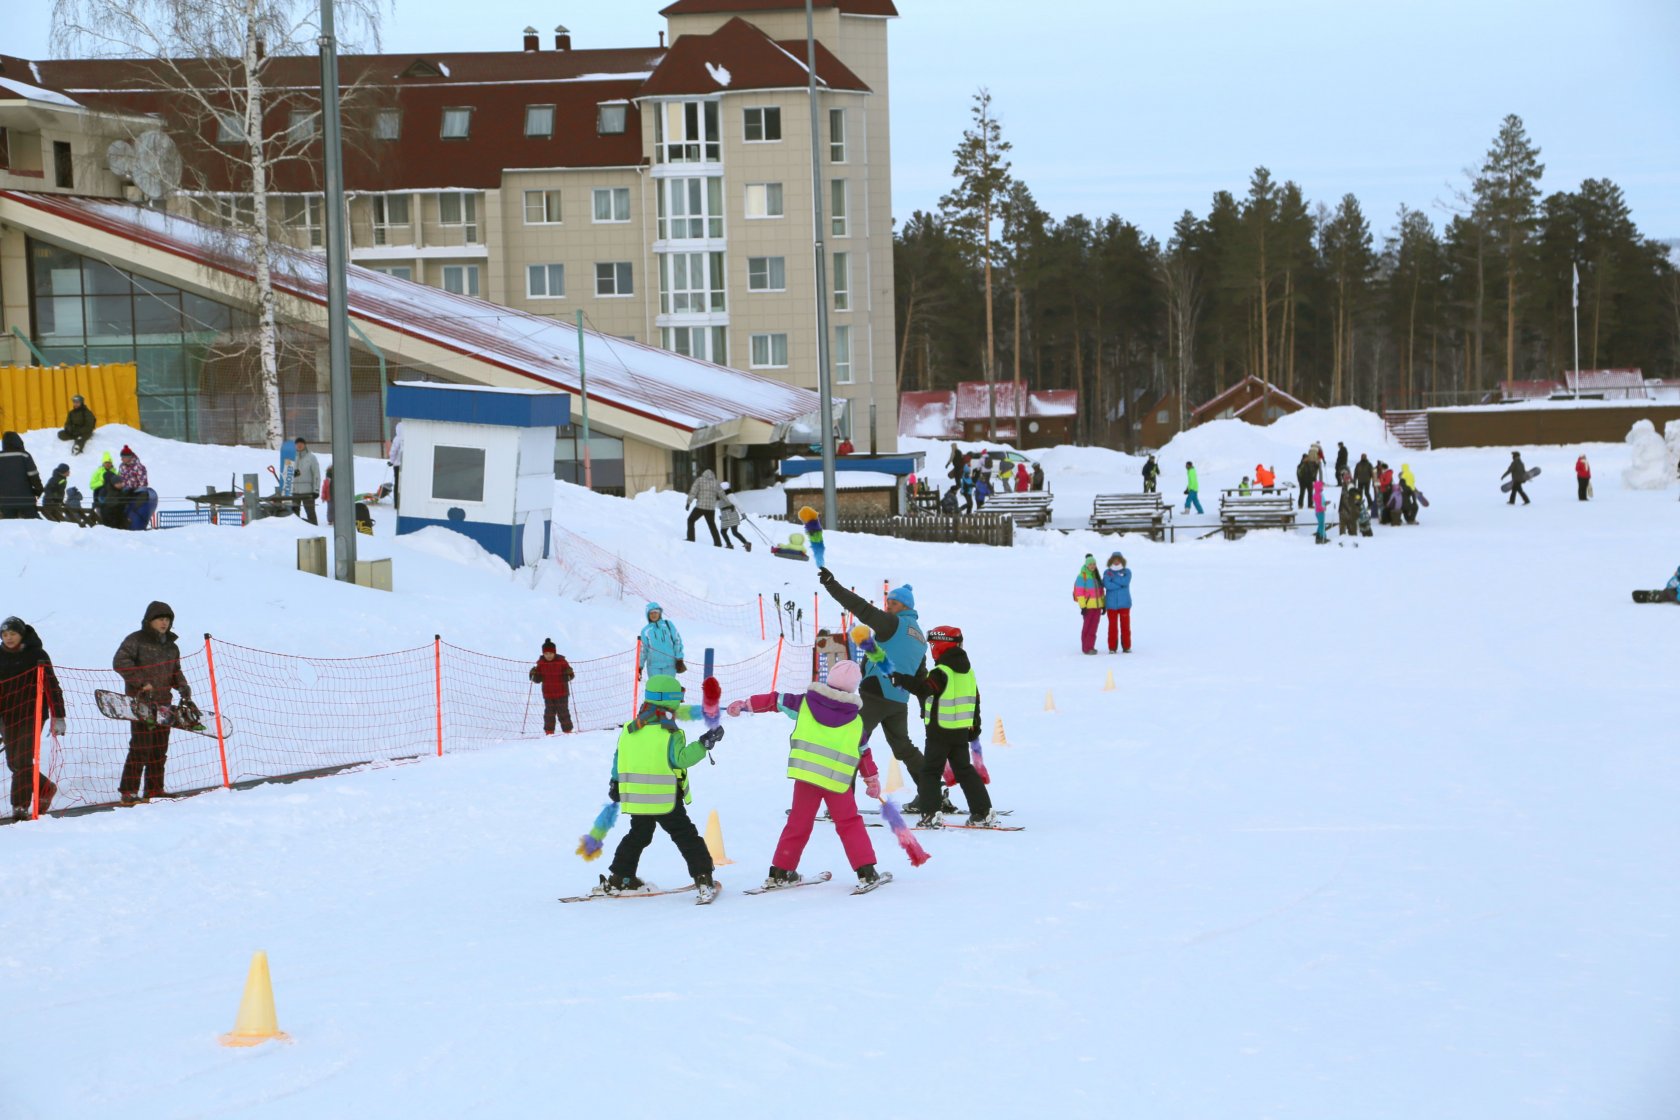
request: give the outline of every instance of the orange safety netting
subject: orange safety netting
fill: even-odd
[[[766,628],[764,611],[770,609],[760,597],[748,602],[731,604],[713,603],[681,588],[670,581],[639,567],[557,524],[554,528],[553,546],[555,563],[586,588],[595,588],[618,597],[660,603],[668,617],[707,622],[739,632],[767,638],[775,634],[774,618]]]

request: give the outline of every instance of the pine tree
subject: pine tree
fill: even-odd
[[[1009,192],[1011,164],[1006,157],[1012,145],[1002,138],[1001,126],[993,112],[990,91],[983,86],[973,95],[971,107],[972,124],[954,151],[956,187],[939,202],[950,231],[964,244],[971,259],[978,262],[983,272],[986,322],[986,345],[984,369],[989,401],[988,438],[996,440],[995,353],[992,270],[996,248],[992,227]]]
[[[1486,223],[1493,242],[1498,247],[1505,279],[1506,334],[1505,339],[1505,380],[1514,380],[1517,354],[1518,278],[1524,265],[1534,229],[1540,179],[1544,171],[1539,148],[1530,142],[1520,116],[1507,114],[1473,184],[1478,213]]]

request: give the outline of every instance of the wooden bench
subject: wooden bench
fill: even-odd
[[[1123,534],[1130,532],[1145,532],[1154,540],[1163,540],[1165,535],[1165,523],[1171,512],[1159,493],[1124,493],[1099,495],[1094,498],[1092,512],[1089,522],[1090,528],[1099,532]]]
[[[921,513],[932,514],[937,514],[941,495],[936,493],[913,493],[908,496],[909,512],[913,514]]]
[[[1251,529],[1294,529],[1296,522],[1296,510],[1293,497],[1287,493],[1265,494],[1256,491],[1246,495],[1234,490],[1223,490],[1220,503],[1220,517],[1221,529],[1226,539],[1235,540]]]
[[[980,512],[1010,518],[1017,526],[1036,527],[1047,526],[1050,519],[1053,495],[1046,490],[995,494],[987,499]]]

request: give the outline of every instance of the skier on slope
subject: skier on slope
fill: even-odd
[[[34,797],[34,774],[37,729],[51,716],[50,733],[61,738],[65,733],[65,707],[62,691],[42,642],[33,628],[14,615],[0,622],[0,731],[4,735],[7,764],[11,775],[10,799],[12,816],[17,819],[28,818]],[[46,814],[58,787],[45,773],[40,774],[40,815]],[[37,709],[40,696],[44,696],[47,711]],[[46,671],[38,683],[38,667]]]
[[[893,672],[892,682],[923,699],[927,732],[927,755],[918,783],[917,805],[934,806],[941,797],[940,783],[947,765],[963,790],[968,803],[970,826],[992,827],[998,822],[985,783],[970,760],[970,745],[980,734],[982,720],[978,685],[968,656],[962,647],[963,632],[956,626],[939,626],[927,633],[935,663],[928,675],[920,676]],[[941,827],[938,813],[924,809],[920,819],[920,827]]]
[[[683,688],[673,675],[659,674],[647,678],[643,703],[636,717],[621,729],[613,759],[608,795],[631,819],[630,830],[619,845],[600,887],[607,893],[627,893],[649,889],[637,876],[641,854],[651,841],[656,826],[664,829],[684,858],[688,872],[703,894],[715,889],[713,859],[685,807],[692,801],[688,773],[723,736],[723,728],[712,728],[691,744],[674,721],[683,698]]]
[[[575,672],[564,657],[558,655],[555,643],[546,637],[541,647],[541,657],[528,673],[531,682],[541,684],[544,701],[544,735],[553,735],[557,719],[563,733],[572,734],[573,726],[569,709],[569,694],[570,682],[575,676]]]
[[[674,624],[664,617],[663,609],[658,602],[649,602],[645,609],[646,624],[640,632],[640,671],[645,678],[660,674],[679,675],[687,670],[683,658],[683,641]]]
[[[180,695],[176,721],[185,726],[200,722],[200,714],[191,699],[191,689],[180,666],[181,653],[173,630],[174,610],[165,602],[153,601],[146,609],[141,628],[125,637],[113,657],[113,667],[123,678],[125,695],[155,705],[170,705],[172,689]],[[166,796],[165,767],[171,725],[142,720],[133,721],[129,749],[117,787],[121,804],[130,805],[137,800]]]
[[[765,885],[769,889],[799,882],[798,865],[812,832],[818,808],[825,807],[861,885],[877,881],[876,856],[855,801],[855,777],[862,773],[868,795],[880,801],[882,795],[877,767],[868,748],[858,688],[862,673],[855,662],[841,659],[830,668],[826,683],[814,679],[803,692],[762,694],[729,704],[729,715],[780,711],[796,722],[790,737],[788,777],[793,779],[793,801],[777,844]]]
[[[1154,455],[1150,453],[1142,469],[1143,487],[1143,493],[1156,493],[1158,479],[1160,472],[1160,467]]]

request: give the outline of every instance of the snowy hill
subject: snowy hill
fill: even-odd
[[[1628,589],[1660,586],[1680,561],[1676,492],[1623,489],[1624,446],[1592,446],[1596,501],[1574,501],[1573,449],[1530,449],[1532,507],[1507,507],[1497,489],[1508,450],[1400,453],[1368,413],[1306,412],[1266,430],[1219,423],[1184,434],[1161,453],[1163,493],[1175,497],[1192,458],[1209,494],[1267,461],[1285,478],[1311,439],[1411,465],[1431,503],[1420,522],[1347,547],[1316,547],[1305,532],[1159,544],[1086,532],[1023,532],[1015,549],[927,545],[830,532],[829,566],[860,589],[912,582],[924,625],[961,624],[976,665],[988,729],[1001,717],[1010,746],[985,745],[994,798],[1026,832],[918,834],[934,859],[913,870],[884,829],[868,834],[895,883],[858,899],[833,829],[819,823],[800,870],[833,870],[836,882],[774,897],[740,895],[764,875],[788,802],[785,718],[739,718],[695,781],[694,816],[718,811],[732,864],[710,909],[673,897],[559,906],[605,869],[572,853],[603,801],[615,733],[603,730],[0,829],[0,968],[14,1026],[0,1050],[0,1116],[852,1116],[883,1115],[1386,1118],[1661,1117],[1680,1099],[1680,891],[1674,880],[1680,782],[1660,674],[1676,647],[1677,608],[1630,606]],[[643,605],[577,564],[517,572],[445,532],[363,539],[363,554],[394,558],[394,594],[347,587],[294,571],[295,520],[138,534],[5,522],[1,610],[35,623],[59,664],[101,669],[153,597],[173,604],[180,631],[285,653],[351,658],[446,640],[522,663],[548,635],[575,661],[631,648]],[[666,582],[685,602],[730,605],[781,595],[812,609],[814,566],[684,543],[680,494],[611,499],[556,485],[559,523]],[[1119,547],[1135,570],[1132,655],[1082,657],[1070,587],[1083,554]],[[182,494],[273,461],[266,450],[186,447],[103,429],[141,453],[160,492]],[[1091,494],[1135,488],[1140,460],[1096,449],[1045,451],[1060,524],[1082,526]],[[255,949],[269,953],[284,1044],[220,1049]],[[712,618],[674,616],[689,647],[741,662],[772,649],[720,607]],[[661,834],[641,864],[653,882],[680,883],[683,864]],[[305,693],[307,720],[356,717],[342,697]],[[60,458],[50,433],[28,434],[43,474]],[[769,513],[782,499],[769,491],[742,502]]]

